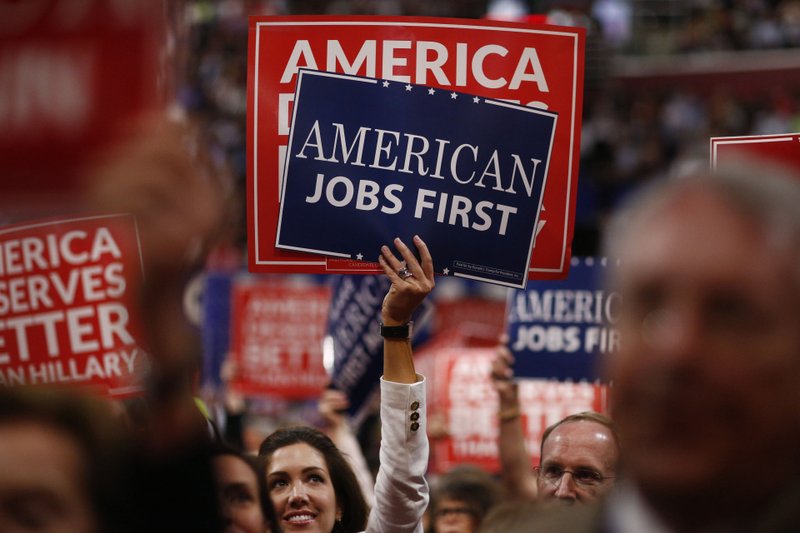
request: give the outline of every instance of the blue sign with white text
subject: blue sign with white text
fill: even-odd
[[[615,327],[620,297],[618,293],[606,290],[603,285],[607,268],[614,268],[606,258],[573,257],[568,279],[559,281],[537,281],[529,283],[525,290],[510,291],[507,309],[508,346],[515,358],[513,369],[515,377],[543,378],[570,381],[596,381],[599,377],[599,357],[616,349],[619,343],[619,333]]]
[[[409,244],[416,233],[428,243],[438,273],[491,282],[512,287],[525,287],[558,115],[544,110],[420,85],[301,69],[297,84],[294,113],[283,177],[276,247],[357,260],[376,261],[381,244],[390,244],[397,235]]]

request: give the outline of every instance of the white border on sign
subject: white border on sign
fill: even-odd
[[[578,46],[578,33],[536,29],[435,23],[411,22],[353,21],[271,21],[256,23],[254,80],[253,137],[253,195],[251,208],[253,213],[255,246],[255,265],[326,265],[326,261],[276,261],[264,260],[259,257],[260,250],[258,232],[259,219],[258,212],[258,122],[260,36],[262,27],[277,26],[390,26],[462,29],[519,33],[527,33],[567,37],[573,39],[573,76],[572,85],[570,138],[568,155],[566,197],[564,209],[565,216],[560,266],[556,268],[528,268],[528,272],[542,272],[557,273],[563,271],[568,245],[567,239],[569,223],[568,218],[571,193],[576,121],[581,120],[576,114]]]
[[[718,148],[719,145],[740,144],[755,144],[779,142],[794,142],[796,136],[799,136],[800,134],[770,134],[772,135],[752,136],[710,137],[711,169],[715,171],[717,166]]]

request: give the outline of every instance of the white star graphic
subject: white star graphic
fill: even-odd
[[[450,96],[452,100],[453,99],[456,99],[458,96],[458,94],[454,92],[452,92]]]
[[[411,91],[412,90],[412,86],[409,84],[408,83],[405,87],[406,92],[407,91]]]
[[[473,102],[476,103],[480,103],[480,101],[479,96],[478,98],[477,96],[473,98]]]
[[[384,89],[385,88],[389,86],[389,82],[387,81],[383,81],[382,85],[383,85]]]
[[[357,260],[359,260],[359,261],[363,259],[363,254],[359,253],[356,256]]]
[[[433,95],[435,93],[435,89],[431,88],[428,89],[428,94],[431,95]]]
[[[449,275],[449,268],[444,268],[442,271],[444,275]]]

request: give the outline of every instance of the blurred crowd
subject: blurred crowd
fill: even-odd
[[[758,0],[742,2],[719,0],[683,0],[672,2],[631,2],[634,13],[643,20],[642,26],[637,30],[638,53],[659,54],[670,54],[709,51],[791,48],[800,45],[800,5],[794,0]]]
[[[65,532],[187,531],[277,533],[281,531],[457,533],[537,531],[704,532],[708,531],[789,532],[800,519],[800,458],[797,453],[800,363],[798,258],[800,190],[783,169],[748,161],[722,177],[708,173],[708,137],[800,131],[800,87],[763,85],[743,96],[735,86],[668,82],[645,92],[616,69],[620,61],[668,57],[667,70],[681,66],[683,54],[790,49],[800,45],[800,0],[683,0],[672,2],[636,0],[447,0],[187,0],[165,10],[170,24],[162,54],[162,90],[175,96],[167,116],[138,117],[128,134],[85,164],[78,193],[29,207],[0,201],[0,221],[11,224],[29,217],[122,212],[136,215],[143,280],[134,302],[149,360],[138,394],[106,403],[58,391],[3,387],[0,391],[0,530]],[[586,64],[601,65],[586,76],[573,256],[599,254],[604,236],[624,267],[611,281],[624,294],[620,323],[628,341],[605,366],[616,387],[611,401],[614,417],[584,410],[549,421],[535,444],[522,432],[526,398],[514,377],[506,338],[497,343],[505,306],[490,289],[434,277],[435,253],[417,236],[407,244],[397,239],[376,251],[383,274],[378,312],[384,371],[368,419],[353,429],[346,414],[350,399],[332,385],[309,401],[248,398],[230,382],[237,371],[231,358],[207,376],[194,283],[212,271],[242,272],[246,254],[248,15],[371,14],[511,19],[543,15],[551,22],[585,26],[590,37]],[[413,354],[409,321],[428,299],[440,303],[469,292],[494,296],[481,346],[492,351],[491,364],[480,368],[481,386],[497,399],[491,430],[497,429],[498,472],[466,464],[429,472],[438,442],[448,437],[447,424],[427,414],[433,400]],[[2,316],[0,325],[23,345],[22,319]],[[20,264],[20,252],[0,250],[0,275]],[[25,244],[29,264],[41,262],[45,245]],[[39,319],[49,345],[55,333],[54,317]],[[75,319],[73,342],[86,344],[87,329]],[[464,420],[477,427],[483,419],[467,411]],[[0,363],[8,365],[9,355],[0,349]],[[275,275],[278,284],[297,280]],[[95,287],[87,274],[80,283]]]

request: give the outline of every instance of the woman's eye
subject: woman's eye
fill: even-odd
[[[309,476],[309,480],[318,483],[324,483],[325,481],[324,477],[318,474],[312,474]]]
[[[272,490],[284,487],[288,485],[288,484],[285,480],[281,479],[277,479],[270,482],[269,487]]]

